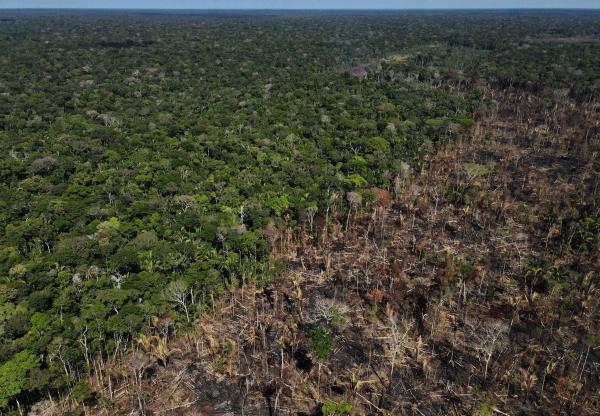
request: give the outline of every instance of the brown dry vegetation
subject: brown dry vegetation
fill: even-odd
[[[398,184],[393,205],[373,204],[347,219],[331,207],[332,222],[313,239],[302,233],[286,241],[278,255],[289,264],[288,272],[264,288],[243,287],[218,304],[193,330],[160,346],[157,340],[140,340],[140,350],[100,371],[94,384],[106,403],[87,410],[93,414],[230,415],[283,415],[318,414],[325,399],[352,404],[352,414],[413,415],[592,415],[600,413],[600,353],[598,228],[599,193],[598,131],[600,118],[597,103],[577,103],[560,94],[545,99],[514,90],[488,91],[490,103],[469,141],[450,143],[431,156],[422,169]],[[331,355],[320,364],[311,348],[310,330],[322,324],[331,328],[334,339]]]

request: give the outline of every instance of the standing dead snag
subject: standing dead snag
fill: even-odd
[[[474,324],[468,324],[471,332],[471,338],[473,342],[472,346],[484,363],[484,379],[487,379],[488,372],[490,363],[495,351],[507,341],[507,336],[509,332],[509,326],[505,322],[496,320],[492,321],[479,321]]]
[[[389,379],[390,386],[392,381],[396,363],[403,363],[405,358],[404,353],[405,350],[411,348],[412,341],[409,334],[413,324],[412,323],[404,324],[399,323],[397,316],[389,304],[386,307],[386,315],[388,323],[385,329],[389,332],[388,336],[382,338],[387,341],[388,351],[390,362],[390,372]]]
[[[373,221],[374,227],[379,227],[380,237],[383,240],[385,233],[385,227],[387,214],[392,202],[391,195],[389,191],[379,188],[372,188],[367,191],[373,196]]]
[[[329,230],[329,226],[331,222],[331,217],[335,218],[336,210],[336,205],[339,198],[339,194],[334,191],[329,194],[329,196],[326,211],[325,220],[325,224],[322,241],[323,245],[327,241]]]
[[[129,362],[133,377],[133,383],[135,398],[137,402],[137,406],[140,414],[145,414],[145,409],[146,405],[144,392],[143,391],[142,380],[144,371],[148,367],[150,363],[145,355],[139,352],[135,352],[132,356]]]
[[[359,193],[355,192],[348,192],[346,196],[347,199],[349,204],[349,207],[347,216],[345,229],[348,230],[351,214],[353,209],[356,213],[360,207],[362,203],[362,197]]]
[[[187,322],[190,323],[190,318],[188,308],[188,296],[190,292],[187,285],[183,280],[177,280],[170,283],[167,287],[164,292],[164,297],[168,300],[181,306],[184,310],[186,317]]]
[[[307,221],[308,221],[310,233],[312,236],[313,230],[314,218],[318,211],[318,207],[316,205],[312,205],[306,208],[306,210]]]

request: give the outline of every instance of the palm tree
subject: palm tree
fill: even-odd
[[[155,335],[147,336],[149,335],[140,335],[136,340],[136,341],[146,353],[156,358],[162,366],[166,367],[169,357],[174,354],[182,351],[178,348],[170,349],[166,339]]]

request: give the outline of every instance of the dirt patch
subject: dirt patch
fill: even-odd
[[[406,62],[409,58],[410,56],[408,54],[396,53],[390,55],[382,60],[382,61],[390,63],[395,63],[397,64]]]

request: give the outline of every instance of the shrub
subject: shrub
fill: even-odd
[[[345,402],[338,403],[331,400],[325,400],[321,408],[321,413],[326,416],[342,416],[348,414],[352,411],[352,407],[349,403]]]
[[[325,326],[319,326],[311,331],[311,346],[317,357],[321,361],[325,361],[328,357],[330,355],[333,343],[333,336],[329,328]]]

